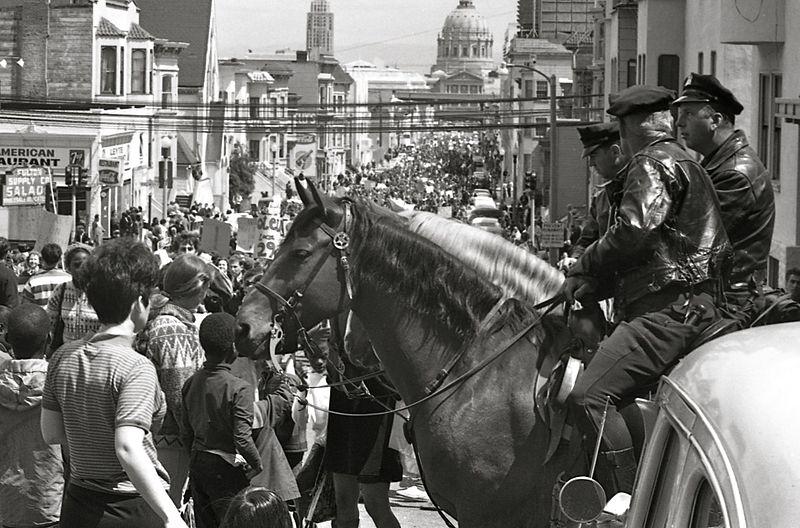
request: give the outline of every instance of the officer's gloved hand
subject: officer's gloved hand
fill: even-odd
[[[587,301],[592,299],[594,294],[597,290],[597,281],[593,278],[582,275],[573,275],[566,278],[563,288],[565,296],[569,302],[580,301],[584,300]]]

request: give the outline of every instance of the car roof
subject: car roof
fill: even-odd
[[[800,323],[788,323],[739,331],[712,341],[687,355],[667,377],[710,425],[723,450],[740,489],[743,508],[750,526],[792,526],[800,517],[800,450],[797,445],[800,438],[800,399],[795,388],[800,377],[800,355],[795,347],[800,340]]]

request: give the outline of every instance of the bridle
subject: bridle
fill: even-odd
[[[347,233],[349,217],[352,216],[350,200],[342,201],[343,213],[341,222],[335,229],[326,224],[323,218],[319,227],[331,240],[332,249],[330,253],[325,252],[320,259],[316,262],[312,271],[301,286],[293,291],[288,299],[264,284],[260,281],[254,284],[255,291],[278,303],[280,308],[274,312],[270,333],[257,345],[256,351],[268,340],[270,341],[270,356],[274,364],[276,364],[275,354],[277,346],[283,337],[283,323],[292,318],[298,327],[297,336],[303,347],[307,347],[320,357],[324,355],[314,341],[308,337],[308,333],[301,321],[297,311],[299,305],[306,291],[316,278],[331,255],[337,257],[338,269],[343,284],[338,305],[342,309],[353,300],[354,292],[350,271],[349,255],[350,245],[350,239]]]

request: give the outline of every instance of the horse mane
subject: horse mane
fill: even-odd
[[[535,305],[556,295],[565,280],[563,274],[546,262],[500,237],[474,227],[447,219],[430,212],[414,211],[402,215],[408,219],[408,228],[434,243],[500,287],[506,297],[517,299],[526,304]]]
[[[427,329],[438,332],[445,331],[457,339],[466,340],[475,337],[483,319],[503,296],[501,289],[433,242],[409,230],[405,219],[366,200],[356,200],[351,208],[355,220],[350,231],[352,246],[352,271],[355,282],[362,287],[373,287],[385,292],[388,300],[403,303],[416,312]]]

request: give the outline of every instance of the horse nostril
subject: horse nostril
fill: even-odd
[[[250,331],[250,324],[241,322],[237,324],[236,331],[236,338],[240,339],[249,337]]]

